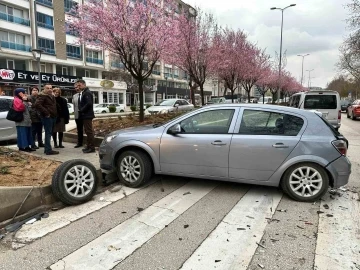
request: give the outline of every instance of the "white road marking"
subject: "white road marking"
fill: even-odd
[[[347,192],[342,195],[344,196],[331,200],[328,195],[325,200],[321,201],[321,209],[324,213],[320,214],[319,221],[317,242],[315,258],[315,269],[320,270],[331,270],[356,269],[355,263],[360,267],[360,206],[358,193]],[[329,206],[328,210],[324,208],[325,203]]]
[[[124,192],[126,196],[131,194],[139,190],[134,188],[122,187],[119,191],[112,193],[110,191],[106,191],[102,193],[97,195],[90,201],[84,204],[76,206],[71,206],[54,212],[50,212],[48,218],[41,219],[41,220],[30,225],[25,225],[16,233],[15,238],[16,242],[24,243],[32,241],[42,237],[67,225],[74,221],[86,216],[91,213],[96,211],[104,207],[125,197]]]
[[[206,269],[231,269],[242,270],[247,268],[263,235],[265,228],[268,223],[266,218],[272,217],[283,195],[274,188],[263,188],[257,187],[249,190],[246,194],[228,214],[218,226],[183,265],[181,269],[187,270],[191,269],[195,270]]]
[[[54,270],[77,269],[97,270],[106,269],[111,269],[140,247],[192,206],[217,186],[217,182],[196,180],[185,185],[162,199],[153,205],[114,228],[56,263],[49,267]],[[183,194],[191,192],[185,195]]]

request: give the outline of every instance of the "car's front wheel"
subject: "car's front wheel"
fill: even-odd
[[[285,193],[286,193],[293,199],[298,201],[307,202],[311,202],[315,201],[319,199],[325,194],[328,189],[329,185],[329,178],[323,167],[319,165],[312,163],[300,163],[302,164],[297,164],[289,168],[285,173],[281,181],[281,185]]]
[[[126,151],[119,156],[117,163],[117,173],[120,180],[124,185],[131,187],[137,187],[141,186],[145,182],[149,181],[152,175],[152,163],[147,155],[140,151],[136,151],[129,150],[131,151]]]

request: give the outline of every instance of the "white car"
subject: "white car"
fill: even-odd
[[[94,112],[95,114],[106,113],[110,113],[109,108],[109,106],[114,106],[116,107],[116,111],[114,111],[118,113],[121,112],[125,112],[125,105],[121,104],[107,103],[103,103],[95,105],[94,106]]]
[[[190,111],[194,109],[194,105],[183,99],[167,99],[160,101],[153,106],[152,106],[145,110],[145,115],[154,114],[162,114],[174,112],[186,111]]]
[[[71,103],[67,103],[68,109],[70,114],[74,113],[74,105]]]
[[[15,123],[6,119],[7,114],[13,100],[13,97],[7,96],[0,96],[0,141],[4,141],[8,140],[17,139],[17,133]]]

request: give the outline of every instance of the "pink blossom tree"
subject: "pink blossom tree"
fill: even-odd
[[[116,0],[98,1],[90,0],[90,1],[78,7],[77,14],[78,16],[68,22],[70,28],[79,34],[79,39],[82,44],[95,46],[104,48],[117,57],[137,83],[138,84],[140,104],[140,113],[139,120],[144,121],[144,93],[143,88],[144,82],[152,73],[154,66],[162,57],[166,58],[174,44],[174,31],[175,27],[174,18],[174,10],[173,1],[169,0],[158,1],[158,0],[135,1],[123,0]]]
[[[214,70],[214,63],[218,60],[214,58],[213,53],[214,47],[212,42],[216,32],[217,32],[217,25],[212,14],[204,12],[197,8],[196,16],[189,16],[189,14],[182,14],[177,18],[178,20],[177,28],[175,32],[176,45],[173,46],[172,54],[168,59],[169,62],[178,67],[187,73],[191,82],[200,88],[202,106],[205,104],[204,95],[204,86],[206,79],[210,77]],[[192,91],[192,101],[195,102],[194,95],[194,91]]]

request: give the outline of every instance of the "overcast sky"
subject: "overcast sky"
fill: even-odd
[[[242,29],[249,34],[249,39],[258,44],[262,48],[266,48],[267,51],[273,58],[280,49],[280,37],[281,11],[277,10],[270,11],[273,6],[282,8],[294,3],[297,6],[289,8],[284,11],[283,46],[283,53],[286,49],[287,61],[286,69],[289,71],[300,81],[301,75],[301,65],[302,57],[296,56],[299,54],[311,54],[305,58],[304,65],[304,75],[305,79],[304,86],[308,84],[309,73],[305,70],[315,69],[311,73],[311,85],[314,86],[326,87],[326,84],[338,73],[336,69],[335,64],[338,60],[339,53],[338,49],[348,32],[345,20],[347,17],[348,12],[343,6],[351,0],[183,0],[194,7],[199,7],[204,10],[213,12],[221,25],[231,27],[235,29]]]

